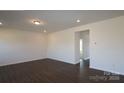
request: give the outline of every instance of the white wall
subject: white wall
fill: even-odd
[[[91,59],[90,66],[92,68],[94,68],[102,70],[114,72],[118,72],[122,74],[124,74],[124,66],[123,68],[124,62],[124,24],[124,16],[120,16],[122,17],[119,17],[94,23],[82,26],[72,28],[64,30],[59,32],[55,32],[48,35],[49,40],[48,45],[48,57],[50,58],[54,58],[63,61],[75,64],[76,63],[75,54],[75,36],[75,32],[80,31],[84,31],[88,29],[90,30],[90,61]]]
[[[75,62],[74,57],[74,41],[73,43],[74,39],[74,33],[70,33],[69,31],[66,32],[62,31],[60,32],[56,32],[52,34],[52,33],[48,35],[48,53],[47,57],[50,58],[66,62],[74,64],[73,63]]]
[[[13,29],[8,29],[10,28],[2,29],[1,27],[0,32],[0,66],[3,65],[13,64],[23,62],[34,60],[45,58],[46,58],[46,36],[41,33],[42,32],[30,31],[24,31]]]
[[[75,51],[74,55],[75,53],[74,57],[75,55],[74,59],[74,63],[72,64],[76,64],[80,62],[81,55],[80,54],[80,32],[75,32],[75,41],[74,39],[75,44],[74,42],[75,46],[74,45],[75,48],[75,50],[74,53]]]

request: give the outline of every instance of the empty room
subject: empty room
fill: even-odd
[[[124,10],[28,10],[6,11],[2,10],[4,11],[0,11],[0,83],[119,83],[124,82]]]

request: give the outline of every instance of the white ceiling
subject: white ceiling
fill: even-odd
[[[4,27],[7,28],[14,28],[23,30],[36,31],[42,31],[44,27],[48,32],[57,31],[58,31],[73,27],[75,26],[84,25],[86,24],[95,22],[119,16],[124,15],[124,11],[122,10],[31,10],[26,10],[24,11],[0,11],[0,21],[4,23],[3,24],[0,28]],[[41,21],[45,24],[37,26],[33,24],[32,25],[32,20],[33,20],[36,19]],[[76,20],[79,19],[82,21],[80,23],[76,23]]]

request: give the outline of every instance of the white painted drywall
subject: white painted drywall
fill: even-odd
[[[119,17],[111,19],[89,24],[83,26],[75,27],[58,32],[55,32],[48,35],[48,49],[47,53],[49,58],[53,58],[70,63],[76,64],[75,53],[75,32],[80,31],[84,31],[88,29],[90,30],[90,61],[91,59],[90,66],[92,68],[94,68],[102,70],[114,72],[118,72],[122,74],[124,74],[124,66],[123,68],[124,62],[124,24],[124,16],[120,16],[122,17]]]
[[[74,60],[75,58],[74,62],[76,62],[73,64],[76,64],[80,62],[81,55],[80,54],[80,32],[75,32],[75,39],[74,43],[75,41],[74,46],[75,44],[74,48],[75,46],[75,52],[74,50],[75,54],[74,52],[75,55]]]
[[[74,64],[73,63],[75,62],[74,57],[74,41],[73,43],[74,39],[74,35],[73,37],[74,33],[71,33],[67,31],[67,32],[62,31],[60,32],[56,32],[52,34],[52,32],[49,36],[48,34],[48,48],[47,52],[48,50],[48,56],[47,54],[48,58],[50,58],[66,62]]]
[[[0,66],[3,65],[13,64],[23,62],[34,60],[45,58],[46,58],[46,36],[40,32],[32,31],[25,31],[14,29],[10,29],[8,28],[4,29],[0,28]]]

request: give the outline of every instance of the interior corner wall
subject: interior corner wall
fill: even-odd
[[[14,29],[6,28],[0,28],[0,66],[5,65],[13,64],[22,62],[26,62],[28,61],[41,59],[46,58],[46,48],[47,50],[46,44],[47,40],[46,42],[46,35],[40,32],[34,31],[26,31]]]
[[[48,34],[48,44],[47,57],[50,58],[57,60],[63,61],[68,63],[75,64],[74,53],[74,49],[75,51],[74,46],[74,41],[73,43],[74,39],[74,33],[70,33],[69,31],[65,32],[63,31],[59,31],[61,32],[56,32]]]
[[[49,34],[48,37],[48,48],[47,55],[49,58],[53,58],[59,60],[65,61],[66,62],[75,64],[75,55],[76,57],[75,50],[75,32],[82,31],[89,29],[90,33],[90,68],[100,69],[101,70],[108,71],[116,73],[124,74],[124,66],[123,68],[124,62],[124,56],[123,58],[124,52],[124,25],[123,27],[124,21],[124,16],[119,16],[121,17],[118,17],[102,21],[94,23],[81,26],[75,27],[58,32],[54,32]]]

